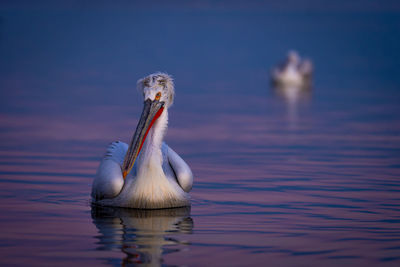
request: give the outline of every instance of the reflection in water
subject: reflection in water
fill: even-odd
[[[100,233],[98,245],[98,250],[120,250],[126,255],[122,260],[122,265],[131,264],[144,264],[150,266],[160,266],[163,261],[162,255],[182,251],[175,246],[181,245],[188,246],[187,242],[182,241],[166,236],[178,233],[191,234],[193,226],[193,221],[190,216],[190,207],[154,210],[147,210],[129,209],[106,207],[92,206],[92,217],[93,221]]]
[[[289,86],[275,86],[274,91],[276,95],[284,100],[286,104],[287,108],[287,112],[289,123],[290,128],[295,129],[297,125],[298,117],[298,112],[299,104],[309,102],[311,99],[312,91],[310,86],[305,87]]]

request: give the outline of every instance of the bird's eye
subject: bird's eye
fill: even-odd
[[[161,97],[161,92],[158,92],[155,97],[155,100],[159,100]]]

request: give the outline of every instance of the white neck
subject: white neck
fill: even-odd
[[[162,167],[163,157],[161,149],[164,136],[167,129],[168,119],[168,112],[165,108],[161,115],[150,130],[137,160],[135,173],[130,176],[130,179],[127,179],[121,192],[116,199],[111,200],[116,202],[118,206],[140,208],[160,208],[186,206],[190,203],[186,194],[177,183],[168,179],[164,172]]]
[[[168,125],[168,111],[166,107],[160,116],[154,124],[150,130],[144,143],[138,159],[138,170],[143,166],[162,166],[162,159],[161,148],[165,133],[166,133]]]

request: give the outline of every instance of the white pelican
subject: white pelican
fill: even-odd
[[[193,176],[189,167],[181,157],[162,141],[167,130],[168,118],[168,108],[172,105],[174,97],[174,88],[173,79],[166,73],[155,73],[137,81],[138,88],[143,94],[145,100],[142,114],[129,146],[122,142],[117,141],[110,144],[96,174],[92,187],[92,200],[96,205],[146,209],[153,209],[190,206],[190,201],[188,193],[192,188]]]
[[[272,72],[272,80],[273,84],[277,87],[295,87],[302,88],[311,86],[311,80],[312,76],[313,68],[312,64],[310,60],[303,60],[303,62],[295,51],[289,51],[288,53],[286,62],[282,66],[275,68]]]

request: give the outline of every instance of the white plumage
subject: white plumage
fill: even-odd
[[[143,92],[145,103],[143,112],[134,136],[130,145],[118,141],[110,144],[104,157],[97,171],[92,188],[92,198],[94,203],[99,205],[146,209],[152,209],[190,206],[190,199],[187,193],[191,190],[193,182],[193,176],[189,167],[179,155],[163,142],[168,123],[168,108],[172,105],[174,96],[174,87],[172,78],[168,75],[163,73],[156,73],[138,81],[138,88]]]
[[[283,65],[275,68],[272,72],[271,76],[274,86],[279,87],[293,87],[302,88],[311,86],[312,78],[313,67],[311,61],[306,59],[302,61],[295,51],[289,51],[286,61]]]

